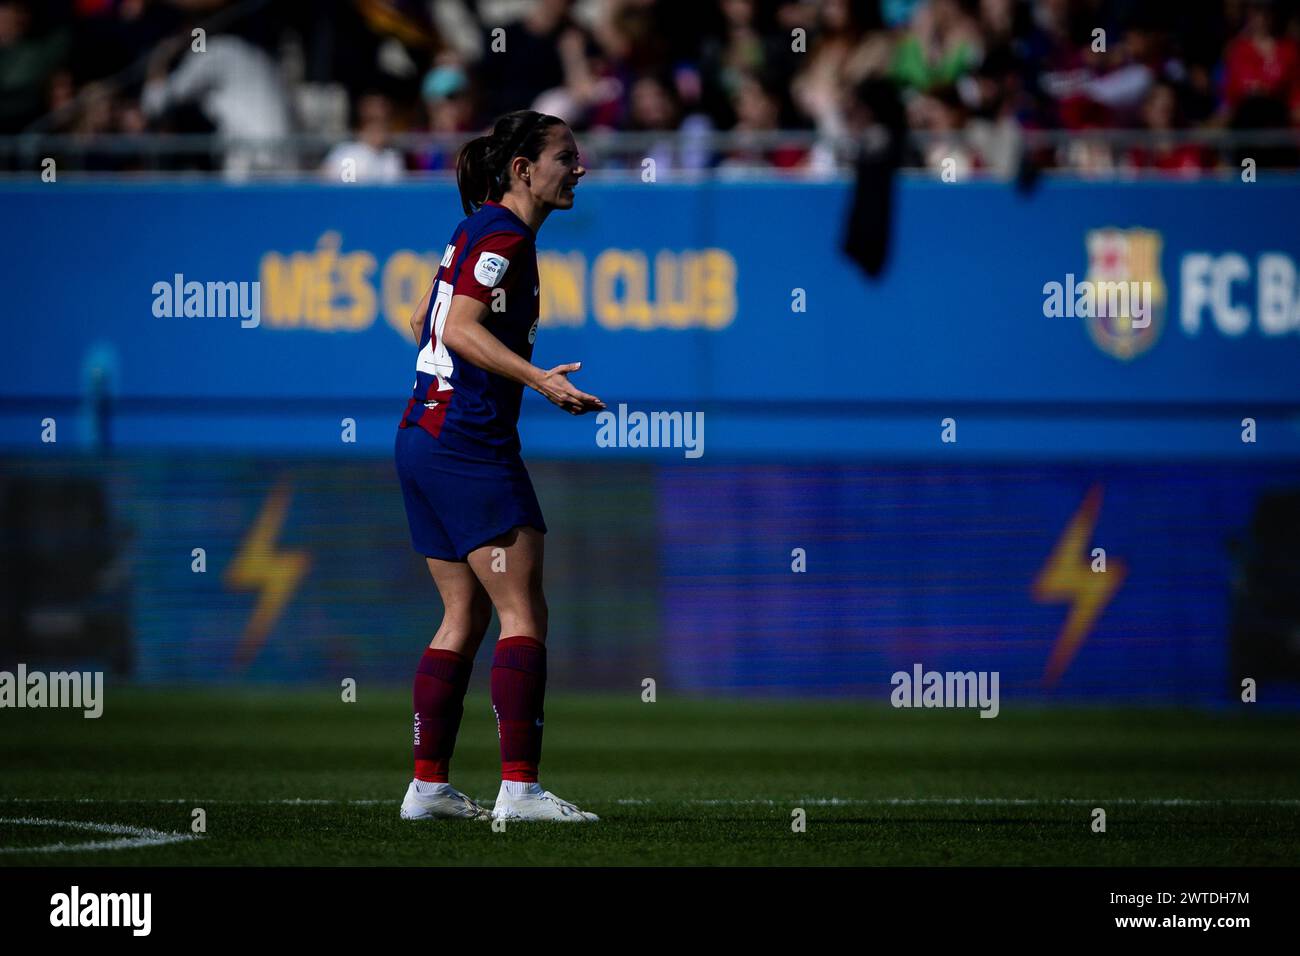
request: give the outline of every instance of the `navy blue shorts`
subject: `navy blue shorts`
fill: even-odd
[[[464,561],[470,552],[515,527],[525,526],[547,531],[536,495],[522,459],[516,454],[501,460],[489,460],[449,448],[420,427],[398,428],[395,446],[395,459],[414,550],[428,557],[451,561]]]

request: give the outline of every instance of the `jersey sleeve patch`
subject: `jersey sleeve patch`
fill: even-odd
[[[509,259],[497,253],[484,251],[480,253],[477,261],[474,266],[473,273],[476,280],[481,284],[488,287],[495,287],[503,277],[509,265]]]

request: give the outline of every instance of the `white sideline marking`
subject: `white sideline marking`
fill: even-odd
[[[0,847],[0,853],[36,853],[93,850],[112,850],[156,846],[198,839],[195,835],[161,831],[150,828],[125,825],[28,817],[0,818],[0,824],[20,826],[56,826],[118,836],[118,839],[90,841],[78,843],[57,843],[26,847]],[[6,799],[6,802],[31,802]]]
[[[679,800],[642,798],[625,798],[611,801],[618,805],[782,806],[806,805],[813,806],[1100,806],[1111,805],[1208,807],[1229,805],[1242,806],[1300,806],[1300,798],[986,798],[971,797],[943,798],[880,798],[801,797],[780,800],[756,798],[691,798]],[[365,806],[401,803],[395,799],[336,799],[314,798],[246,799],[158,798],[24,798],[0,797],[0,803],[70,803],[115,805],[138,804],[245,805],[320,805]],[[175,837],[190,839],[182,833]]]
[[[799,804],[821,806],[851,806],[855,805],[894,806],[1066,806],[1142,805],[1149,806],[1216,806],[1229,805],[1252,806],[1300,806],[1300,798],[1108,798],[1086,799],[1061,798],[793,798],[786,800],[729,798],[715,799],[693,799],[682,801],[664,801],[630,798],[613,801],[620,804],[685,803],[696,805],[748,805],[783,806]]]

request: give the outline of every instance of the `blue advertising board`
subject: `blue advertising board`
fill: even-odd
[[[1293,180],[1103,183],[1051,179],[1029,194],[1004,184],[901,180],[888,267],[880,279],[867,278],[840,250],[851,183],[584,184],[575,210],[554,213],[539,233],[542,325],[534,358],[542,366],[582,360],[578,383],[617,409],[704,412],[706,456],[1055,458],[1112,457],[1293,458],[1300,455],[1300,231],[1300,186]],[[387,449],[413,377],[414,351],[407,324],[462,213],[452,185],[10,184],[0,188],[7,227],[5,320],[10,344],[0,361],[0,443],[9,448],[39,447],[45,419],[66,423],[59,438],[76,446],[104,426],[119,447],[295,450],[324,454]],[[520,423],[526,452],[543,457],[671,456],[670,450],[597,445],[598,423],[564,416],[530,393]],[[1241,441],[1245,417],[1257,423],[1257,442]],[[941,421],[956,422],[956,442],[941,442]],[[355,443],[340,441],[342,420],[355,421]]]

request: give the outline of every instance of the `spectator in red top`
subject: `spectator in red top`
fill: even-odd
[[[1228,46],[1225,55],[1224,99],[1228,109],[1236,114],[1244,104],[1253,99],[1272,100],[1282,104],[1288,112],[1292,124],[1300,124],[1300,53],[1294,40],[1277,34],[1270,5],[1260,0],[1252,0],[1242,31]]]
[[[732,131],[739,133],[740,145],[726,155],[720,164],[723,168],[749,165],[779,168],[791,168],[803,165],[807,161],[808,149],[797,146],[761,144],[755,134],[771,133],[789,127],[789,121],[784,115],[786,108],[781,82],[771,74],[742,74],[732,101],[737,119]]]
[[[1173,130],[1184,127],[1178,94],[1174,86],[1166,82],[1159,82],[1149,92],[1143,104],[1141,113],[1144,128],[1152,132],[1154,138],[1150,144],[1130,150],[1126,158],[1128,166],[1139,169],[1150,169],[1193,176],[1214,166],[1214,156],[1203,147],[1194,143],[1176,143],[1168,134]]]

